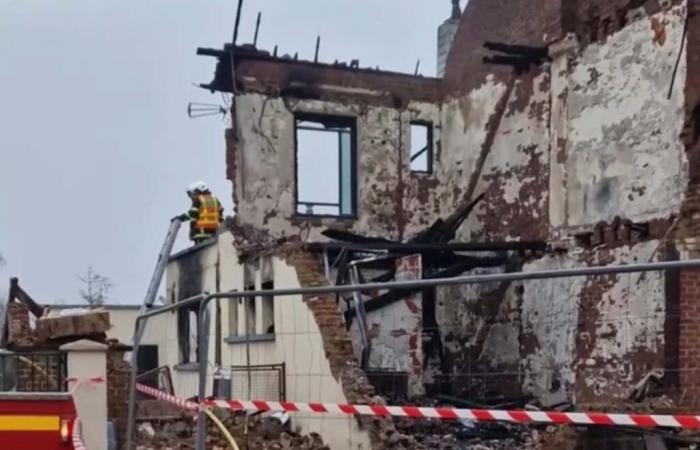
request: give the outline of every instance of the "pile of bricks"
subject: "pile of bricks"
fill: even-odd
[[[130,371],[130,365],[124,360],[125,351],[129,348],[114,341],[110,341],[109,350],[107,354],[107,383],[108,391],[107,395],[108,413],[109,419],[114,421],[116,430],[118,444],[120,448],[125,443],[128,420],[128,407]]]
[[[241,450],[330,450],[318,434],[301,435],[292,431],[278,419],[273,417],[253,416],[246,417],[245,413],[234,412],[226,410],[217,410],[216,414],[233,437]],[[143,450],[162,449],[166,448],[189,449],[194,448],[196,426],[193,420],[184,417],[179,419],[154,421],[142,421],[137,427],[137,448]],[[208,421],[206,449],[222,450],[230,448],[228,442],[219,429],[212,421]]]

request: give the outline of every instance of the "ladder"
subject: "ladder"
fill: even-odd
[[[174,218],[171,222],[164,242],[158,257],[154,271],[151,279],[142,305],[139,312],[139,316],[143,314],[153,307],[162,279],[178,233],[182,223],[179,218]],[[141,325],[132,338],[132,345],[140,341],[145,328]]]

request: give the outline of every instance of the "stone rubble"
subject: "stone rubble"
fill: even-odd
[[[232,435],[241,450],[330,450],[318,433],[312,433],[305,435],[301,435],[291,430],[288,425],[273,416],[259,415],[248,416],[246,425],[246,414],[229,411],[219,410],[215,413]],[[137,450],[194,449],[196,426],[192,419],[186,418],[144,422],[138,425]],[[230,448],[226,439],[212,421],[208,421],[206,448],[213,450],[224,450]]]

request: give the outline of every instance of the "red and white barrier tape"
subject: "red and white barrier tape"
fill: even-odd
[[[209,407],[253,412],[276,411],[292,413],[299,412],[356,416],[360,415],[369,416],[421,418],[448,420],[466,419],[478,422],[507,422],[521,424],[588,425],[607,426],[618,425],[647,428],[664,427],[691,429],[700,429],[700,415],[615,414],[588,412],[548,412],[544,411],[488,410],[448,408],[435,408],[408,406],[358,405],[253,401],[239,401],[205,400],[202,405]],[[137,385],[140,391],[161,399],[176,404],[186,403],[190,405],[187,409],[196,408],[196,404],[179,399],[155,389]],[[165,398],[176,399],[178,403]]]
[[[86,379],[69,378],[64,381],[69,387],[69,392],[72,396],[77,389],[83,385],[95,386],[99,384],[105,383],[105,379],[102,377],[94,377]]]
[[[72,438],[72,442],[75,450],[87,450],[82,440],[82,426],[80,420],[76,418],[73,423]]]
[[[136,389],[141,392],[151,396],[155,398],[175,405],[181,408],[192,411],[197,411],[200,409],[198,404],[196,403],[181,399],[159,390],[145,385],[137,384]]]

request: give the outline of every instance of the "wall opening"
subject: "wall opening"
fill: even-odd
[[[410,127],[410,168],[412,173],[432,173],[433,151],[433,127],[431,123],[425,122],[411,122]]]
[[[257,315],[256,299],[249,297],[245,299],[247,303],[246,307],[247,321],[246,334],[251,335],[255,335],[256,331],[255,326]],[[255,290],[253,289],[247,289],[245,290]]]
[[[178,344],[180,356],[179,360],[180,364],[188,364],[198,362],[198,336],[199,330],[198,315],[199,305],[195,304],[178,310]]]
[[[262,298],[262,309],[261,313],[262,323],[262,334],[275,334],[274,313],[274,296],[270,295],[267,295]],[[274,290],[274,281],[271,280],[263,282],[261,286],[262,290]]]
[[[138,349],[137,358],[137,365],[139,374],[157,369],[159,366],[159,360],[158,345],[140,345]]]
[[[693,135],[694,139],[693,141],[696,145],[700,140],[700,104],[695,107],[695,108],[693,112]]]
[[[356,124],[354,118],[305,114],[298,114],[295,118],[295,145],[296,169],[295,210],[297,215],[308,216],[354,217],[356,201]]]

